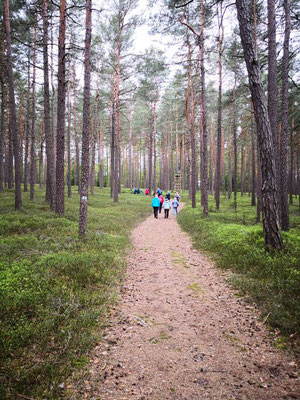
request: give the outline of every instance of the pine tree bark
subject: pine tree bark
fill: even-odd
[[[16,114],[14,85],[13,68],[12,58],[11,51],[11,30],[10,26],[9,5],[9,0],[5,0],[4,7],[4,20],[5,24],[6,36],[7,66],[8,82],[9,94],[10,116],[10,128],[13,136],[14,146],[15,170],[15,209],[19,211],[22,207],[21,186],[21,163],[19,145],[19,139]]]
[[[103,151],[104,153],[103,144],[103,136],[101,122],[100,123],[100,128],[98,134],[98,164],[99,172],[98,170],[99,178],[99,188],[103,188],[104,184],[104,162]]]
[[[129,187],[131,191],[133,187],[132,161],[132,129],[133,113],[133,109],[130,110],[129,125]]]
[[[256,55],[253,33],[249,12],[248,4],[246,0],[241,0],[236,3],[240,32],[248,74],[251,93],[257,127],[258,138],[260,153],[262,177],[262,204],[263,222],[265,246],[277,249],[282,249],[282,238],[279,230],[278,215],[278,208],[276,192],[276,171],[275,167],[272,134],[267,109],[265,104],[265,100],[258,62]]]
[[[92,139],[91,152],[92,150],[91,158],[90,179],[90,190],[92,195],[94,195],[95,179],[95,171],[96,151],[96,138],[98,130],[98,107],[99,89],[97,89],[97,95],[96,93],[94,112],[94,117],[91,122],[93,123],[93,125],[91,131]]]
[[[113,185],[113,193],[114,203],[118,203],[119,185],[119,161],[120,153],[119,155],[118,133],[118,88],[117,77],[116,75],[116,80],[114,84],[114,88],[113,111],[113,125],[114,147],[114,165],[113,172],[114,170]]]
[[[43,186],[43,167],[44,153],[43,148],[44,150],[44,139],[42,135],[41,137],[40,149],[39,160],[39,188],[42,188]],[[42,130],[44,129],[42,126]],[[43,136],[43,131],[42,134]]]
[[[13,172],[14,163],[13,160],[14,156],[13,139],[13,133],[11,127],[11,115],[12,114],[8,113],[8,119],[7,123],[8,129],[8,160],[7,158],[8,172],[7,176],[8,178],[8,189],[13,189],[14,184],[13,183],[14,179]]]
[[[294,184],[294,151],[293,134],[295,126],[295,120],[293,115],[292,119],[292,121],[290,133],[290,164],[289,183],[289,204],[291,205],[293,204]],[[293,114],[294,114],[294,106],[293,104],[292,113]]]
[[[65,42],[66,20],[66,0],[60,0],[60,13],[58,49],[58,83],[57,106],[57,126],[56,159],[56,205],[55,209],[56,213],[63,215],[64,213],[64,164],[65,142],[65,104],[66,100],[65,63]]]
[[[32,118],[31,129],[31,135],[30,158],[30,200],[34,202],[35,192],[35,183],[36,173],[35,175],[36,168],[35,145],[35,129],[36,117],[35,113],[36,103],[36,64],[37,30],[37,13],[36,18],[34,32],[33,56],[33,70],[32,93],[32,105],[31,109],[32,113],[31,118]]]
[[[51,135],[52,139],[53,157],[52,155],[53,161],[53,170],[54,198],[54,209],[55,211],[56,205],[55,197],[56,193],[56,142],[55,121],[55,112],[54,108],[55,102],[55,95],[54,74],[53,52],[53,25],[52,16],[51,18],[51,52],[50,56],[51,62],[51,75],[50,73],[51,83],[52,94],[51,97]]]
[[[218,99],[218,117],[217,140],[217,161],[216,165],[215,186],[215,192],[216,210],[219,211],[220,199],[220,185],[221,163],[221,155],[222,133],[222,49],[224,33],[223,23],[222,6],[222,2],[220,2],[220,12],[219,9],[219,4],[217,9],[218,11],[218,56],[219,76]]]
[[[241,189],[241,196],[243,197],[245,189],[245,171],[244,162],[245,154],[244,137],[244,129],[242,126],[241,135],[241,183],[240,181]]]
[[[75,161],[76,167],[75,169],[76,183],[78,186],[78,193],[80,193],[80,167],[79,146],[78,141],[77,122],[76,101],[76,78],[75,65],[73,65],[73,116],[74,128],[75,148]]]
[[[24,165],[24,192],[28,191],[28,168],[29,168],[28,161],[29,150],[30,134],[30,48],[28,51],[28,60],[27,81],[27,99],[26,104],[27,108],[26,113],[26,125],[25,144]]]
[[[208,139],[207,128],[207,115],[206,96],[205,77],[204,54],[204,7],[203,0],[201,0],[201,10],[200,8],[201,16],[201,32],[199,40],[200,54],[200,72],[201,94],[201,105],[203,114],[201,115],[202,127],[202,171],[201,175],[202,179],[201,188],[202,192],[201,194],[204,216],[208,215],[208,196],[207,191],[208,187],[207,182],[207,167],[208,163],[207,158],[207,143]]]
[[[4,142],[5,134],[5,112],[6,102],[5,79],[5,30],[3,26],[1,37],[1,72],[0,76],[1,82],[1,118],[0,147],[0,192],[4,192],[4,165],[3,161],[5,150]]]
[[[46,193],[45,198],[48,203],[49,201],[50,209],[54,211],[55,209],[55,191],[54,170],[53,147],[53,143],[50,126],[50,100],[49,77],[49,71],[48,48],[48,28],[49,24],[48,21],[49,15],[48,17],[49,0],[43,0],[43,61],[44,83],[44,127],[46,146],[47,165],[46,184]]]
[[[229,125],[228,146],[228,197],[229,201],[231,199],[232,191],[232,157],[231,153],[232,149],[231,150],[232,144],[231,146],[232,138],[231,140],[232,132],[232,125],[230,120]]]
[[[274,150],[276,173],[276,177],[277,191],[279,188],[279,159],[278,136],[278,98],[277,75],[277,63],[276,40],[276,23],[275,4],[275,0],[268,0],[268,111],[272,134]]]
[[[252,109],[251,116],[251,177],[252,175],[251,182],[251,206],[255,206],[256,204],[256,178],[255,159],[255,141],[254,137],[255,137],[254,113]]]
[[[281,224],[282,230],[287,231],[289,230],[289,213],[288,204],[287,175],[287,147],[288,125],[288,83],[289,61],[289,53],[290,27],[291,23],[290,18],[290,0],[284,0],[285,22],[285,28],[283,48],[282,71],[281,75],[282,83],[282,105],[281,128],[280,158],[280,195],[281,217]]]
[[[152,168],[153,162],[153,130],[152,123],[153,125],[152,114],[152,105],[151,103],[149,104],[150,108],[150,131],[149,135],[148,154],[148,179],[149,191],[151,192],[153,188]]]
[[[153,132],[152,136],[153,140],[153,191],[155,191],[157,186],[157,170],[156,166],[157,162],[156,145],[156,100],[153,104],[152,115],[152,126]]]
[[[82,145],[82,159],[81,182],[80,204],[79,217],[79,234],[82,238],[85,234],[87,223],[87,199],[88,195],[89,173],[89,142],[90,120],[90,56],[92,25],[91,21],[92,5],[91,0],[86,0],[86,27],[85,40],[84,63],[84,82],[83,115]]]
[[[236,212],[237,208],[237,164],[238,156],[237,145],[237,141],[236,114],[237,114],[236,107],[236,93],[237,71],[236,50],[236,43],[234,46],[234,77],[233,98],[233,120],[232,122],[233,140],[234,164],[234,177],[233,181],[234,201],[234,209]]]
[[[111,188],[110,192],[110,196],[112,199],[114,192],[114,177],[115,153],[115,123],[114,118],[115,120],[114,106],[114,102],[112,99],[111,110],[110,120],[111,124],[111,128],[110,155],[110,166],[111,164],[110,173],[110,188]]]
[[[72,195],[71,180],[71,168],[72,170],[71,159],[71,110],[70,91],[71,89],[70,74],[71,65],[70,67],[70,61],[69,59],[68,68],[68,81],[67,102],[67,111],[68,115],[67,120],[67,181],[68,193],[68,197],[69,199]]]

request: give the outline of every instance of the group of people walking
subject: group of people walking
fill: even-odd
[[[171,208],[172,205],[173,209],[173,215],[177,216],[178,212],[178,211],[180,195],[176,193],[173,200],[171,205],[171,196],[170,192],[167,192],[164,199],[162,190],[159,187],[155,193],[154,193],[152,201],[152,205],[154,216],[154,218],[158,218],[158,213],[161,213],[162,207],[164,210],[164,218],[168,219],[169,215],[169,212]]]

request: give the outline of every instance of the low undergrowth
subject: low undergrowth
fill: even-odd
[[[127,192],[121,195],[119,204],[113,204],[107,189],[97,190],[95,196],[90,196],[88,214],[88,231],[85,240],[78,239],[78,222],[79,199],[74,187],[72,198],[66,200],[66,211],[64,217],[60,217],[51,212],[44,202],[44,191],[36,189],[37,196],[34,203],[28,201],[28,193],[24,194],[24,204],[22,212],[14,212],[14,193],[10,191],[0,194],[0,352],[0,398],[18,398],[18,396],[30,396],[46,399],[60,398],[64,380],[73,370],[84,366],[87,361],[87,352],[99,338],[99,326],[105,324],[105,315],[108,306],[116,297],[114,287],[121,277],[124,269],[126,248],[129,243],[129,234],[134,225],[151,213],[150,200],[144,196],[135,196]]]
[[[252,299],[260,306],[263,318],[267,319],[269,324],[285,337],[284,340],[291,339],[296,351],[299,342],[300,326],[300,221],[298,205],[290,206],[290,218],[291,228],[289,232],[282,232],[284,243],[284,249],[280,252],[267,252],[264,247],[262,224],[256,224],[256,207],[250,207],[250,200],[248,196],[238,197],[238,207],[235,213],[232,202],[223,198],[219,212],[215,211],[214,199],[210,195],[209,202],[209,216],[205,219],[198,201],[198,208],[192,209],[189,202],[180,214],[178,220],[183,229],[190,234],[196,248],[206,251],[215,261],[219,267],[234,270],[230,282],[240,290],[240,294]]]

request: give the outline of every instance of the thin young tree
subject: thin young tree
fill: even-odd
[[[49,0],[43,0],[43,61],[44,83],[44,129],[46,145],[47,166],[46,183],[46,201],[49,202],[50,208],[51,210],[55,210],[55,191],[54,170],[53,143],[50,126],[50,105],[49,72],[48,47],[48,22],[49,14],[48,16]]]
[[[65,43],[66,21],[66,0],[60,0],[59,34],[58,43],[58,84],[57,107],[57,137],[56,160],[56,202],[55,211],[59,214],[64,214],[64,164],[65,142],[65,111],[66,93],[65,70]]]
[[[290,18],[290,0],[284,0],[285,23],[285,27],[283,48],[282,71],[281,75],[282,83],[282,105],[281,128],[280,159],[280,195],[281,217],[281,226],[284,231],[289,231],[289,220],[288,199],[287,180],[288,182],[287,169],[287,148],[288,126],[288,84],[289,62],[289,53],[290,27],[291,23]]]
[[[29,152],[30,130],[30,78],[30,56],[31,58],[30,47],[28,50],[27,75],[27,97],[26,104],[27,108],[26,113],[26,123],[25,144],[24,165],[24,192],[28,192],[28,156]]]
[[[36,123],[36,82],[36,71],[37,49],[37,31],[38,17],[36,11],[35,22],[34,33],[33,56],[33,63],[32,98],[32,105],[31,109],[32,113],[31,117],[32,121],[31,126],[31,135],[30,158],[30,200],[33,201],[35,196],[35,190],[36,168],[36,157],[35,150],[36,134],[35,136],[36,130],[35,131]]]
[[[91,22],[92,4],[91,0],[86,0],[86,26],[85,39],[84,62],[84,82],[83,105],[83,119],[82,142],[82,157],[81,180],[80,205],[79,214],[79,236],[84,236],[85,234],[87,223],[87,204],[88,196],[89,174],[89,148],[90,114],[90,60],[92,27]]]
[[[22,207],[21,182],[21,164],[19,144],[19,138],[17,122],[15,99],[14,81],[13,70],[13,65],[11,49],[11,34],[10,19],[9,4],[9,0],[5,0],[4,7],[4,18],[6,34],[6,43],[7,65],[8,86],[9,92],[10,121],[10,127],[13,137],[14,150],[15,166],[15,209],[19,211]]]
[[[220,200],[220,185],[221,163],[221,155],[222,133],[222,51],[224,35],[223,16],[222,1],[217,5],[218,27],[218,57],[219,75],[218,98],[218,116],[217,139],[217,156],[216,173],[215,192],[216,210],[219,210]]]
[[[4,147],[5,127],[5,105],[6,101],[5,82],[5,30],[3,26],[1,37],[1,73],[0,77],[1,83],[1,115],[0,148],[0,192],[4,192],[4,162],[3,164],[4,151],[5,145]]]
[[[276,21],[275,4],[275,0],[268,0],[268,111],[270,122],[272,134],[274,150],[276,171],[276,175],[277,191],[279,188],[279,159],[278,136],[278,97],[277,74],[277,62],[276,39]],[[254,15],[256,19],[256,0],[252,0],[254,1]]]

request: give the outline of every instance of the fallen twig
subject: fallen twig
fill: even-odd
[[[36,400],[33,398],[22,394],[18,394],[17,392],[17,396],[24,399],[29,400]]]
[[[271,313],[268,313],[268,314],[264,319],[262,323],[264,325],[266,322]]]

